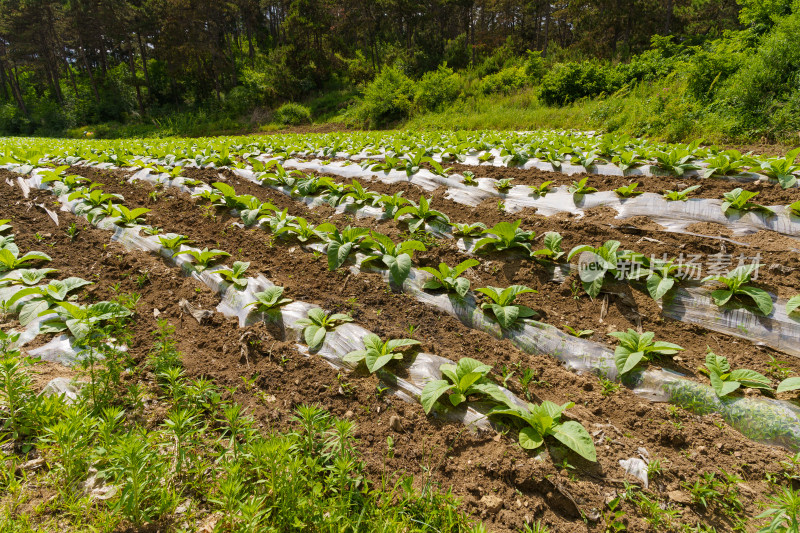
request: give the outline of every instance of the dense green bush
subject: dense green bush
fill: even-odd
[[[524,67],[509,67],[503,69],[496,73],[488,75],[480,81],[479,90],[482,94],[496,94],[494,93],[508,94],[517,90],[526,85],[529,79]]]
[[[540,96],[543,102],[549,105],[561,105],[572,102],[585,97],[593,97],[605,93],[612,93],[621,87],[621,75],[611,67],[602,64],[596,61],[585,61],[581,63],[574,62],[558,64],[546,74],[542,80]]]
[[[378,127],[408,117],[411,111],[414,97],[414,83],[399,69],[392,67],[385,67],[372,82],[366,87],[362,102],[357,112],[358,119],[372,127]]]
[[[288,125],[296,125],[311,122],[311,113],[308,107],[295,103],[287,103],[276,109],[274,116],[275,121],[281,124]]]
[[[460,94],[462,82],[461,77],[445,64],[440,66],[437,70],[426,73],[416,84],[415,103],[420,110],[427,111],[440,111],[447,105],[453,102]]]

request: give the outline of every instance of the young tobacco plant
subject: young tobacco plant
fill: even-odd
[[[173,253],[173,257],[178,252],[181,245],[187,245],[193,242],[184,235],[170,233],[158,237],[161,246]]]
[[[388,364],[393,360],[400,360],[404,357],[398,350],[409,346],[421,344],[419,341],[411,339],[392,339],[382,342],[379,336],[369,333],[362,340],[366,349],[362,350],[351,351],[342,358],[346,362],[353,363],[357,365],[363,361],[366,367],[370,373],[374,373]]]
[[[452,406],[457,406],[466,401],[469,396],[474,395],[487,396],[496,401],[504,403],[509,400],[498,386],[487,377],[492,367],[474,359],[466,357],[459,360],[457,364],[444,364],[439,367],[444,379],[430,381],[426,384],[421,393],[421,403],[426,414],[430,413],[438,399],[446,393]]]
[[[618,345],[615,350],[615,362],[619,375],[622,376],[633,370],[638,364],[649,362],[654,355],[673,355],[684,349],[676,344],[660,341],[654,341],[654,332],[647,332],[640,334],[631,328],[625,332],[611,332],[610,335],[618,339]]]
[[[410,215],[407,221],[409,232],[413,233],[422,228],[427,223],[437,222],[447,224],[451,223],[449,217],[442,212],[430,209],[430,200],[421,195],[418,205],[411,202],[397,211],[394,216],[395,221],[404,215]]]
[[[500,222],[493,227],[483,231],[483,234],[495,236],[485,237],[476,242],[473,251],[486,251],[495,252],[509,250],[513,248],[521,248],[525,250],[530,254],[532,253],[530,242],[535,238],[535,232],[520,229],[521,220],[517,220],[513,224],[505,221]]]
[[[573,181],[571,185],[568,188],[568,192],[573,195],[578,196],[597,192],[597,189],[593,187],[587,186],[588,178],[584,178],[577,182]]]
[[[730,394],[741,387],[746,387],[767,390],[771,390],[771,380],[767,377],[755,371],[747,369],[739,369],[731,371],[730,363],[726,357],[717,355],[713,351],[709,350],[706,356],[705,368],[699,370],[708,375],[712,386],[717,396],[721,398]]]
[[[475,175],[474,172],[470,171],[464,171],[462,174],[464,180],[464,184],[470,186],[476,186],[478,183]]]
[[[180,255],[188,255],[194,258],[196,264],[195,268],[197,272],[202,272],[208,268],[214,262],[222,258],[230,255],[230,254],[221,250],[204,248],[203,250],[188,250],[180,251],[174,254],[173,257]]]
[[[645,159],[638,152],[625,150],[612,157],[611,162],[621,169],[624,175],[627,171],[644,163]]]
[[[758,268],[757,264],[739,266],[725,275],[716,275],[708,276],[702,280],[703,283],[712,281],[724,284],[727,288],[712,291],[711,296],[717,306],[724,306],[733,300],[747,298],[753,301],[760,312],[765,316],[770,314],[773,309],[773,302],[771,296],[764,290],[747,284],[750,282],[753,272]]]
[[[791,315],[796,312],[800,309],[800,294],[794,296],[788,300],[785,308],[787,315]]]
[[[513,178],[503,178],[496,181],[496,188],[499,192],[506,193],[511,189],[512,185]]]
[[[518,321],[536,315],[535,311],[526,306],[513,303],[517,295],[527,293],[536,293],[537,291],[521,285],[513,285],[504,289],[493,287],[475,289],[489,298],[490,302],[482,303],[481,308],[486,310],[490,310],[499,324],[506,329],[513,327]]]
[[[35,251],[31,251],[19,257],[19,250],[13,242],[8,242],[0,251],[0,272],[15,270],[30,262],[37,261],[52,261],[51,257],[43,252]]]
[[[275,315],[279,312],[281,307],[287,305],[293,301],[292,299],[283,297],[284,287],[278,286],[273,286],[254,294],[256,301],[249,303],[244,307],[254,306],[257,311],[271,315]]]
[[[749,201],[760,193],[757,192],[747,191],[740,188],[736,188],[731,191],[723,193],[723,202],[721,206],[723,214],[727,214],[728,210],[733,210],[742,212],[757,211],[761,212],[769,216],[774,216],[775,212],[765,206]]]
[[[692,192],[700,188],[702,185],[694,185],[680,191],[666,190],[664,191],[663,196],[667,201],[688,201],[689,195]]]
[[[244,290],[247,286],[249,280],[243,277],[245,271],[249,268],[250,264],[249,262],[235,261],[231,268],[227,268],[216,271],[221,277],[233,285],[238,290]]]
[[[352,184],[347,186],[347,192],[339,198],[340,205],[346,198],[351,198],[353,205],[360,208],[365,206],[374,204],[380,197],[377,193],[369,191],[362,186],[357,180],[353,180]]]
[[[327,256],[329,270],[334,271],[343,265],[356,245],[366,238],[370,230],[363,228],[355,228],[348,226],[340,232],[337,227],[333,232],[328,235]]]
[[[589,245],[578,245],[569,252],[567,258],[569,262],[577,255],[586,252],[591,253],[590,260],[584,260],[579,269],[579,274],[584,290],[593,298],[599,294],[607,274],[618,275],[618,262],[628,256],[630,252],[619,252],[620,241],[609,240],[599,247],[595,248]]]
[[[561,247],[563,238],[558,232],[547,232],[544,235],[543,243],[545,248],[533,251],[532,255],[535,257],[540,257],[555,262],[559,261],[565,254]]]
[[[529,186],[531,190],[531,195],[537,198],[540,197],[544,197],[551,191],[550,187],[554,181],[545,181],[538,185],[533,185]]]
[[[574,406],[573,401],[560,405],[545,400],[539,405],[529,404],[524,408],[511,404],[506,400],[506,405],[495,407],[489,412],[489,416],[509,416],[520,420],[525,423],[518,436],[520,447],[530,450],[536,449],[543,445],[547,437],[552,437],[565,446],[585,459],[592,462],[597,462],[596,451],[591,435],[579,422],[569,420],[563,422],[562,417],[565,410]]]
[[[121,226],[128,227],[144,223],[141,219],[142,216],[151,211],[151,210],[144,208],[129,209],[123,205],[119,204],[115,206],[115,217],[118,219],[117,224]]]
[[[471,224],[467,223],[456,223],[452,225],[452,231],[454,236],[473,237],[479,237],[487,228],[487,226],[481,222]]]
[[[719,153],[711,157],[705,158],[706,167],[702,171],[703,178],[708,178],[716,176],[725,176],[741,172],[748,164],[748,158],[742,155],[739,151],[731,149]]]
[[[671,172],[678,176],[683,176],[686,171],[693,170],[697,170],[699,167],[693,163],[694,159],[693,150],[681,147],[677,147],[669,151],[659,151],[655,152],[654,157],[658,167]]]
[[[797,173],[800,172],[800,165],[795,164],[795,160],[800,152],[800,147],[788,152],[784,158],[772,158],[761,161],[759,171],[772,179],[777,180],[784,189],[794,187],[797,182]]]
[[[669,293],[677,283],[683,280],[684,274],[680,271],[686,266],[682,264],[675,264],[675,260],[651,259],[641,255],[639,259],[643,268],[638,268],[629,275],[629,279],[639,279],[646,277],[645,283],[649,294],[655,300],[659,300]]]
[[[312,225],[305,219],[301,217],[296,217],[291,223],[275,231],[275,235],[287,234],[294,235],[297,240],[304,243],[312,239],[326,240],[329,234],[334,232],[336,228],[332,223],[323,223],[317,226]]]
[[[0,278],[0,287],[18,285],[33,286],[39,283],[49,274],[57,271],[56,269],[46,268],[41,269],[19,269],[15,270],[15,277],[11,278],[7,277]]]
[[[54,313],[58,316],[45,319],[40,326],[40,333],[56,333],[68,330],[78,340],[85,338],[96,324],[102,321],[130,316],[133,312],[118,303],[105,301],[83,306],[76,305],[66,301],[59,301],[55,307],[44,312],[39,315]]]
[[[637,190],[639,183],[638,182],[627,185],[619,187],[613,191],[622,198],[629,198],[638,195],[642,194],[642,191]]]
[[[71,277],[63,280],[52,280],[47,286],[27,287],[18,291],[6,301],[5,305],[9,308],[23,297],[31,295],[33,297],[23,303],[19,313],[19,320],[21,325],[25,326],[40,316],[67,299],[68,293],[80,287],[91,284],[91,282],[75,277]]]
[[[440,263],[437,270],[431,267],[421,267],[422,270],[432,275],[433,279],[428,280],[422,288],[433,290],[443,289],[448,292],[456,292],[462,299],[470,288],[470,280],[459,276],[464,272],[471,267],[479,265],[479,261],[472,259],[468,259],[451,268],[445,263]]]
[[[416,240],[404,241],[396,244],[386,235],[373,231],[370,236],[361,242],[361,248],[369,255],[362,261],[362,265],[371,261],[378,260],[388,268],[392,281],[400,287],[410,273],[414,251],[426,251],[424,244]]]
[[[308,313],[308,318],[298,319],[294,325],[304,326],[303,333],[305,341],[311,351],[313,351],[321,347],[328,331],[333,330],[340,324],[354,321],[351,317],[345,314],[329,314],[320,308],[313,308]]]
[[[377,199],[375,201],[374,205],[381,206],[386,214],[394,218],[398,210],[404,205],[409,203],[410,201],[402,196],[404,191],[399,191],[392,195],[382,195]]]

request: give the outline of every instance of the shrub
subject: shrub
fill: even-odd
[[[540,97],[547,105],[561,105],[587,97],[593,97],[601,94],[615,92],[620,86],[620,74],[610,67],[595,61],[585,61],[581,63],[570,62],[557,65],[544,76],[540,92]]]
[[[411,110],[414,96],[414,86],[412,81],[399,69],[392,67],[385,67],[365,90],[362,103],[357,114],[361,120],[368,123],[370,127],[375,127],[408,117]]]
[[[415,103],[420,109],[430,111],[440,111],[448,104],[452,102],[458,97],[461,87],[461,79],[459,75],[454,73],[452,69],[448,68],[446,64],[440,66],[437,70],[426,73],[417,84],[417,90],[415,96]]]
[[[279,123],[286,125],[296,125],[311,122],[311,114],[309,108],[296,103],[286,103],[280,107],[275,111],[274,120]]]
[[[523,67],[511,67],[503,69],[497,73],[488,75],[481,80],[479,89],[482,94],[490,94],[501,93],[506,95],[523,87],[528,82],[528,77]]]

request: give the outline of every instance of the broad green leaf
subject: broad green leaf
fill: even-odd
[[[787,392],[789,391],[800,390],[800,377],[791,377],[782,381],[778,386],[776,390],[777,393]]]
[[[524,449],[531,450],[540,447],[544,442],[543,438],[532,426],[528,426],[520,430],[519,435],[519,444]]]
[[[567,421],[552,428],[552,435],[563,444],[584,458],[593,462],[597,462],[596,450],[591,437],[585,428],[579,423],[575,421]]]
[[[435,380],[426,384],[421,393],[421,403],[426,414],[432,410],[433,406],[440,397],[451,389],[452,385],[448,381],[442,380]]]
[[[739,288],[739,292],[749,296],[753,299],[761,313],[766,316],[772,312],[773,308],[773,303],[769,293],[760,288],[748,286],[743,286]]]

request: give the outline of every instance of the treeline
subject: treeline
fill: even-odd
[[[671,75],[686,63],[709,66],[693,97],[701,102],[738,73],[780,27],[783,36],[800,0],[656,0],[523,1],[519,0],[230,0],[0,0],[0,132],[9,134],[58,133],[78,126],[108,122],[152,122],[181,113],[202,111],[205,116],[271,118],[271,110],[287,102],[315,101],[314,113],[335,113],[350,105],[343,117],[356,123],[379,126],[418,112],[440,109],[455,100],[477,94],[504,93],[542,84],[537,96],[547,105],[562,105],[576,99],[612,93],[644,81]],[[782,73],[770,82],[794,88],[794,101],[780,101],[800,108],[798,83],[797,64],[793,73]],[[305,108],[289,105],[276,117],[292,123],[308,117]]]

